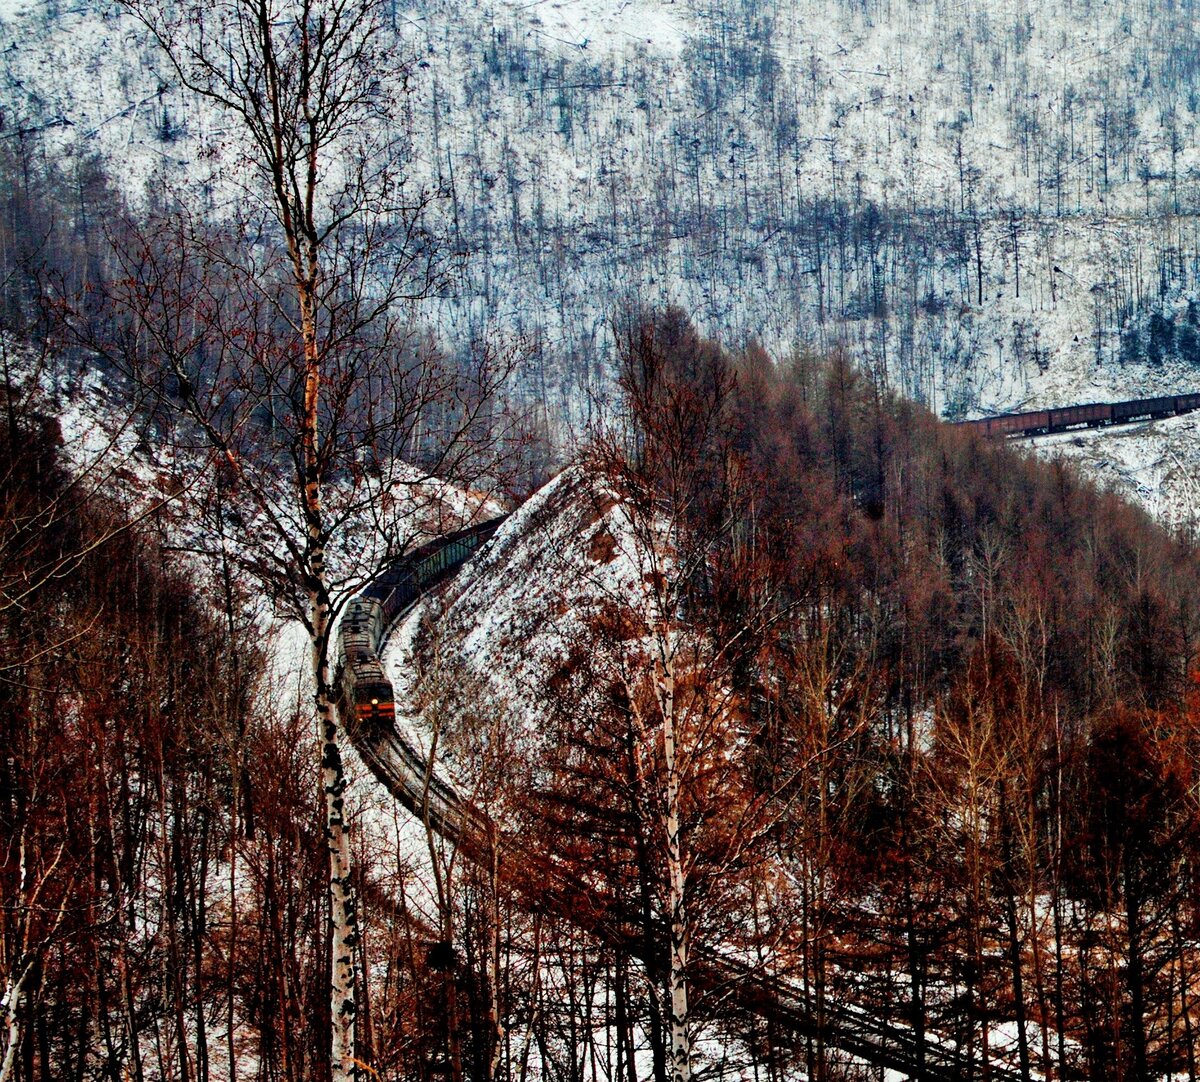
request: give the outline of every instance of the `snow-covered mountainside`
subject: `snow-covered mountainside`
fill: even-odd
[[[445,695],[449,683],[481,704],[500,705],[535,740],[549,680],[580,651],[596,651],[594,622],[616,602],[626,605],[639,595],[641,574],[635,545],[621,505],[610,496],[599,478],[581,468],[570,468],[546,485],[506,521],[487,548],[466,566],[428,616],[423,637],[412,627],[394,637],[385,660],[395,682],[418,698],[432,690]],[[413,668],[428,667],[414,686]]]
[[[1200,528],[1200,419],[1194,414],[1159,421],[1108,429],[1103,428],[1038,437],[1029,441],[1038,454],[1048,457],[1062,457],[1074,463],[1088,478],[1142,506],[1156,519],[1166,525],[1194,531]]]
[[[547,401],[552,426],[587,412],[589,396],[604,390],[611,314],[624,301],[680,304],[709,332],[733,343],[757,337],[778,350],[841,343],[896,386],[946,412],[1128,396],[1128,390],[1190,389],[1200,365],[1198,71],[1194,5],[992,0],[983,5],[721,0],[569,0],[451,4],[444,0],[417,0],[395,6],[396,55],[413,58],[412,169],[438,195],[428,224],[463,261],[455,285],[427,303],[424,313],[447,339],[462,344],[499,327],[528,336],[532,389]],[[2,33],[4,126],[56,153],[98,154],[135,201],[180,194],[219,213],[222,188],[211,149],[227,138],[227,127],[173,89],[170,71],[133,24],[111,4],[8,0]]]

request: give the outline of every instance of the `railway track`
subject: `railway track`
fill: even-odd
[[[649,942],[640,923],[624,904],[584,883],[550,856],[508,833],[446,783],[396,727],[394,693],[378,653],[392,625],[417,599],[452,575],[489,540],[503,521],[502,517],[441,539],[401,560],[351,602],[341,626],[339,641],[345,691],[341,711],[350,740],[374,776],[401,804],[458,847],[471,860],[489,862],[496,851],[529,911],[540,911],[571,922],[611,946],[625,951],[661,972],[666,964],[665,938]],[[827,1044],[874,1065],[923,1082],[962,1082],[985,1077],[983,1062],[935,1040],[918,1041],[912,1031],[844,1004],[824,1003],[819,1019],[802,988],[784,978],[772,976],[744,960],[713,950],[696,950],[688,978],[698,988],[732,994],[742,1009],[769,1019],[799,1037],[820,1035]],[[997,1082],[1017,1082],[1023,1075],[994,1060],[987,1065],[986,1077]]]

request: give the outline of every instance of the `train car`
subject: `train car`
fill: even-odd
[[[339,629],[339,662],[342,667],[343,695],[342,702],[343,716],[364,724],[391,726],[395,716],[394,692],[378,656],[379,646],[387,630],[408,605],[463,563],[489,540],[507,516],[502,516],[421,546],[390,567],[348,604]]]
[[[1111,403],[1093,403],[1056,408],[1049,411],[1048,431],[1056,432],[1079,426],[1095,426],[1112,422],[1113,408]]]
[[[991,418],[984,418],[972,420],[953,422],[957,427],[978,432],[982,436],[986,438],[992,434],[990,428]]]
[[[384,673],[381,665],[376,664],[379,672],[373,673],[368,670],[376,666],[370,666],[365,673],[360,667],[360,677],[354,682],[353,695],[353,714],[359,724],[380,725],[392,726],[395,719],[395,707],[393,686]]]
[[[1114,403],[1094,403],[1036,411],[1005,414],[959,423],[963,427],[974,429],[987,437],[1027,436],[1062,431],[1081,426],[1093,427],[1109,424],[1129,423],[1133,421],[1166,417],[1200,410],[1200,392],[1180,395],[1146,398]]]
[[[986,437],[1003,437],[1025,434],[1029,432],[1045,430],[1049,424],[1049,414],[1047,410],[1028,413],[1004,414],[972,421],[961,422],[962,427],[974,429]]]
[[[1051,423],[1051,410],[1040,410],[1009,415],[993,418],[993,434],[1004,435],[1026,434],[1049,431]]]
[[[1143,419],[1152,419],[1174,415],[1177,411],[1177,403],[1182,396],[1163,396],[1139,399],[1114,404],[1114,422],[1123,423]]]

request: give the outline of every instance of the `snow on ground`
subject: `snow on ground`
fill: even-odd
[[[1196,361],[1119,364],[1123,335],[1152,308],[1174,313],[1196,297],[1200,110],[1169,77],[1192,39],[1187,19],[1166,5],[1095,5],[1080,19],[1052,0],[991,0],[968,11],[952,0],[878,8],[829,0],[715,4],[698,0],[410,0],[397,6],[398,52],[418,58],[411,99],[413,179],[452,197],[438,200],[429,226],[468,252],[460,279],[421,310],[447,340],[461,344],[497,327],[527,335],[539,350],[540,392],[553,419],[578,418],[601,383],[613,308],[632,296],[651,304],[680,303],[707,332],[736,344],[751,336],[784,353],[799,341],[824,350],[840,342],[906,392],[948,413],[1127,397],[1130,382],[1143,392],[1188,390],[1197,381]],[[100,155],[135,205],[168,189],[211,215],[242,192],[204,148],[230,144],[227,122],[171,88],[170,72],[128,19],[106,4],[0,0],[4,108],[18,123],[45,130],[49,151]],[[1116,110],[1129,143],[1099,177],[1096,150]],[[969,247],[982,253],[982,298]],[[938,233],[957,214],[958,233]]]
[[[101,492],[132,515],[144,514],[150,507],[172,502],[180,493],[173,449],[148,439],[134,411],[123,402],[107,376],[96,368],[84,366],[70,375],[31,348],[21,346],[6,336],[0,340],[0,352],[16,401],[39,413],[52,414],[57,423],[65,462],[88,492]]]
[[[436,620],[437,645],[443,649],[443,661],[461,673],[460,679],[478,682],[481,694],[501,705],[519,719],[538,718],[547,680],[576,651],[594,648],[589,623],[606,603],[627,602],[640,594],[640,577],[634,547],[622,509],[600,482],[581,467],[571,467],[533,496],[502,526],[490,544],[449,587]],[[402,662],[391,648],[384,662],[395,667]]]
[[[530,3],[519,0],[505,0],[501,7],[511,17],[520,17],[529,27],[529,33],[539,38],[545,46],[614,54],[623,53],[630,45],[647,47],[656,54],[666,57],[678,55],[692,26],[688,7],[671,0],[534,0]]]
[[[1132,500],[1165,525],[1193,530],[1200,529],[1200,413],[1128,426],[1088,429],[1038,437],[1027,441],[1040,456],[1070,459],[1089,479]]]

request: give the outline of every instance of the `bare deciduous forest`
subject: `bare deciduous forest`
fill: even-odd
[[[652,234],[641,270],[705,257],[710,299],[728,290],[727,253],[743,251],[740,320],[767,303],[824,332],[769,350],[770,333],[710,338],[716,309],[673,307],[660,289],[597,291],[604,332],[588,332],[577,300],[606,241],[529,199],[518,152],[505,182],[475,183],[497,146],[423,153],[422,53],[385,59],[400,9],[374,0],[226,1],[200,11],[135,0],[125,4],[177,85],[154,100],[160,143],[184,139],[171,110],[180,86],[226,125],[209,155],[221,211],[170,190],[135,197],[117,162],[58,146],[55,123],[0,125],[0,357],[4,378],[0,440],[0,1081],[529,1082],[815,1082],[886,1077],[1196,1082],[1200,991],[1200,561],[1193,541],[1058,462],[944,423],[915,398],[959,412],[981,403],[976,377],[955,384],[919,341],[931,327],[970,323],[1001,290],[1060,289],[1049,221],[1128,215],[1139,240],[1090,303],[1096,363],[1192,364],[1193,194],[1184,138],[1144,153],[1144,102],[1188,95],[1192,70],[1169,36],[1145,41],[1137,70],[1154,92],[1125,108],[1063,88],[1057,128],[1023,113],[1024,178],[1006,204],[967,117],[921,146],[957,154],[943,204],[900,198],[830,139],[830,190],[802,190],[801,102],[776,91],[784,13],[721,9],[705,17],[743,32],[680,48],[701,114],[691,135],[661,142],[665,204],[642,221],[619,206],[617,173],[589,176],[588,214]],[[483,552],[400,614],[370,709],[347,688],[337,620],[408,557],[463,527],[511,512]],[[635,86],[647,132],[660,90],[637,65],[549,67],[495,30],[469,94],[476,105],[510,81],[556,112],[567,145],[617,122],[593,109],[592,86]],[[1046,38],[974,18],[954,38],[962,100],[988,115],[996,85],[1043,86],[1022,50]],[[551,358],[542,325],[475,323],[470,291],[503,264],[502,247],[558,302],[565,335]],[[425,798],[410,812],[379,786],[354,749],[364,725],[395,725],[422,771]],[[492,238],[489,205],[508,184],[511,237]],[[994,344],[1045,374],[1036,333],[1018,350],[1008,332]],[[463,823],[448,830],[430,795],[453,787]],[[1128,21],[1179,31],[1188,5]],[[808,110],[833,108],[814,53]],[[742,182],[740,207],[717,199],[729,167]],[[887,13],[866,4],[841,16],[873,28]],[[783,232],[793,270],[766,270]],[[716,127],[739,100],[746,131]],[[774,171],[753,172],[774,130]],[[485,301],[517,288],[488,280]]]

